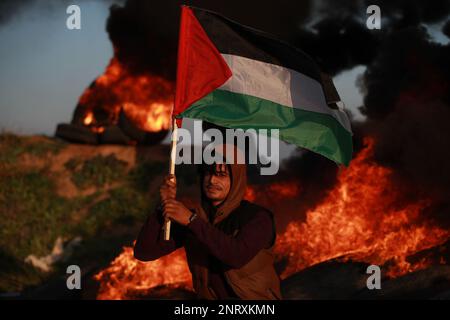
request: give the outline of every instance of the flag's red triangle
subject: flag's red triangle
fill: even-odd
[[[176,90],[173,116],[180,114],[192,104],[222,85],[231,77],[232,73],[224,59],[209,38],[199,22],[190,8],[186,6],[182,6],[180,27],[177,68]],[[181,126],[181,119],[177,119],[178,126]]]

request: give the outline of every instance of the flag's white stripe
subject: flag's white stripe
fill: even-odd
[[[318,81],[296,71],[288,68],[239,56],[226,54],[222,54],[233,74],[231,78],[223,85],[219,89],[230,91],[236,93],[246,94],[268,100],[286,106],[319,113],[328,114],[334,117],[347,131],[351,132],[349,120],[344,111],[332,109],[327,105],[322,87]]]

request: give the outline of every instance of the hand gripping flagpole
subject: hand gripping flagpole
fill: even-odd
[[[175,117],[173,117],[172,130],[172,138],[171,151],[170,160],[169,173],[174,176],[175,174],[176,153],[177,137],[177,129],[178,129]],[[166,218],[164,222],[164,240],[170,240],[170,236],[171,220],[167,218]]]

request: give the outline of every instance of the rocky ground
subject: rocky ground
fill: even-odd
[[[169,146],[163,145],[147,147],[108,145],[95,146],[67,143],[58,139],[42,136],[20,136],[9,133],[1,133],[0,141],[0,294],[8,296],[14,296],[52,282],[65,274],[65,267],[73,262],[87,272],[107,265],[121,250],[123,245],[130,245],[135,238],[146,216],[156,204],[159,184],[168,169]],[[183,179],[183,169],[179,170],[180,184],[190,179]],[[71,254],[67,254],[68,243],[76,247]]]

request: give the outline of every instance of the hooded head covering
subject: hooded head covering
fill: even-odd
[[[239,206],[245,194],[247,184],[246,167],[245,163],[238,163],[238,158],[242,162],[242,153],[235,145],[220,145],[215,148],[215,152],[221,154],[224,161],[221,163],[227,163],[228,168],[231,181],[230,182],[230,190],[226,198],[219,206],[215,207],[211,204],[209,198],[208,200],[203,191],[203,181],[206,165],[202,165],[200,172],[201,204],[201,211],[204,211],[199,215],[207,216],[205,212],[213,215],[212,223],[215,224],[223,220],[235,209]],[[227,154],[227,149],[234,151],[232,155]],[[234,159],[230,157],[234,155]]]

